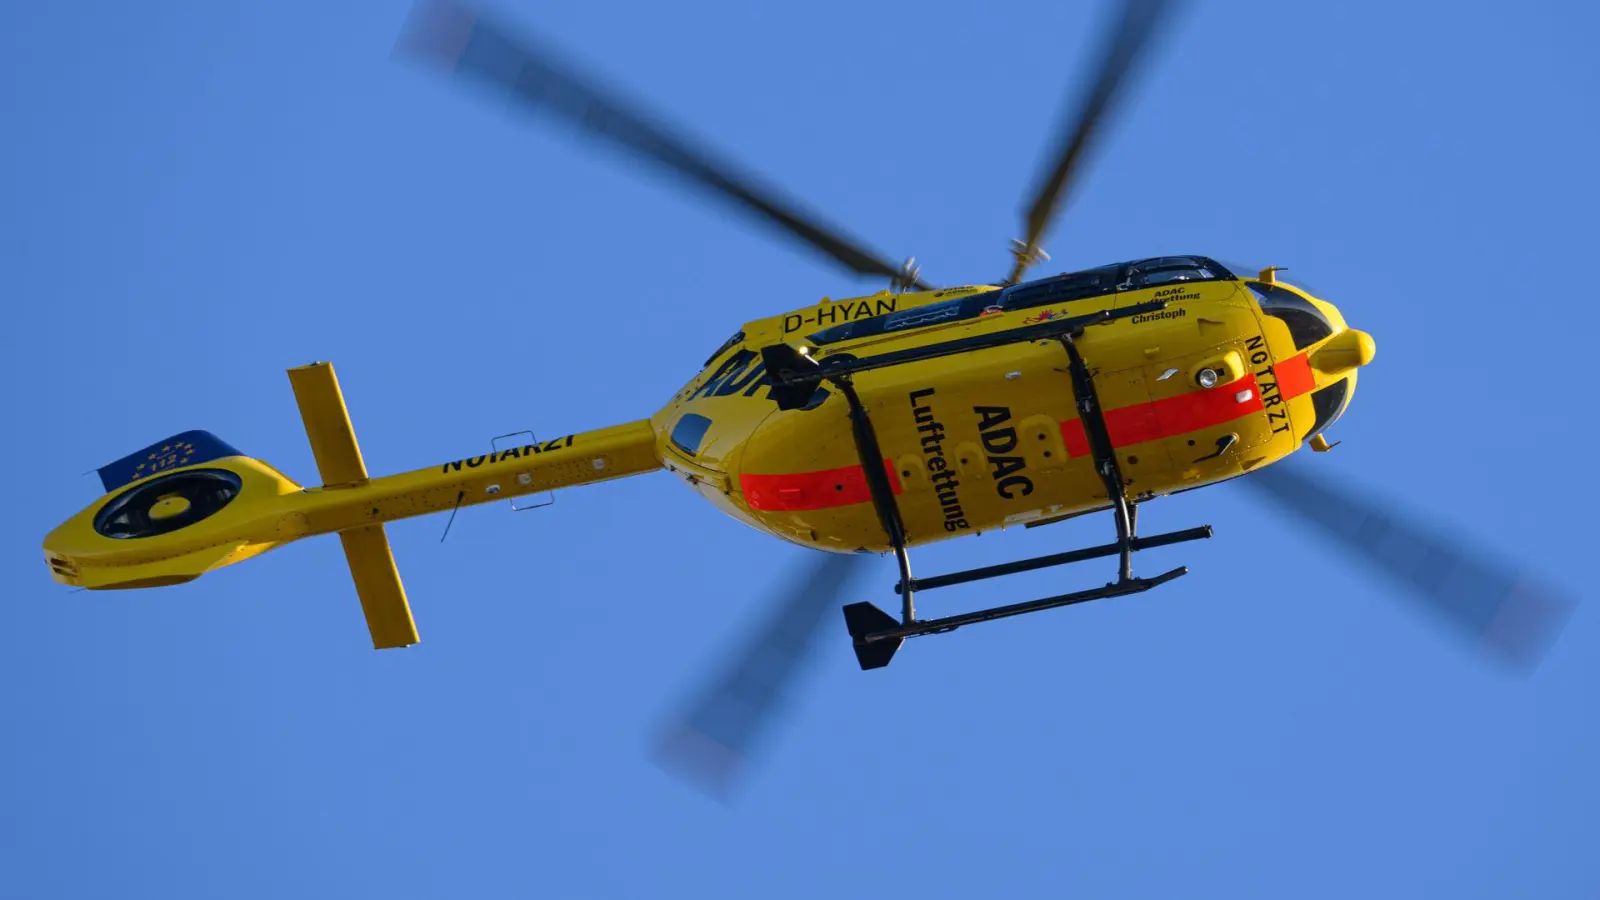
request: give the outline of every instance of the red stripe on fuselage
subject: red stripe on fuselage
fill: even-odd
[[[1256,376],[1251,374],[1232,384],[1106,411],[1105,416],[1113,447],[1123,447],[1221,425],[1264,409]],[[797,511],[833,508],[872,500],[861,465],[821,471],[778,475],[741,475],[741,487],[750,508],[764,511]],[[1314,377],[1307,357],[1303,352],[1273,367],[1280,395],[1287,401],[1314,389]],[[1075,458],[1091,454],[1082,420],[1074,419],[1060,424],[1068,454]],[[884,461],[894,494],[902,493],[902,484],[891,460]],[[1238,393],[1248,389],[1251,395],[1244,401],[1237,400]]]
[[[741,488],[751,509],[766,511],[800,511],[830,508],[871,501],[871,494],[862,465],[856,465],[833,469],[800,473],[767,475],[741,474]],[[885,459],[884,463],[892,491],[897,496],[904,488],[892,460]]]
[[[1303,353],[1275,365],[1274,370],[1277,377],[1280,392],[1286,400],[1295,398],[1313,390],[1315,386],[1315,380],[1307,354]]]
[[[1237,382],[1209,390],[1194,391],[1169,398],[1110,410],[1104,414],[1113,446],[1122,447],[1178,435],[1222,424],[1264,409],[1255,377],[1247,375]],[[1061,423],[1061,430],[1069,455],[1075,457],[1089,455],[1090,449],[1083,423],[1079,418]],[[1250,395],[1241,402],[1236,395],[1247,389]]]

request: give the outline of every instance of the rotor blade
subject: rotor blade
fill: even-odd
[[[1262,496],[1338,541],[1346,551],[1397,583],[1435,615],[1500,660],[1520,669],[1533,670],[1557,638],[1576,603],[1510,566],[1503,565],[1445,535],[1383,509],[1374,502],[1310,476],[1288,461],[1253,472],[1239,480]]]
[[[815,552],[791,576],[769,619],[705,682],[683,714],[668,726],[657,748],[657,761],[665,768],[712,795],[726,795],[784,704],[786,692],[814,649],[826,612],[841,603],[841,596],[868,561],[868,556]]]
[[[1065,120],[1052,156],[1054,163],[1045,173],[1035,191],[1033,201],[1026,214],[1026,235],[1007,283],[1016,283],[1027,266],[1033,263],[1040,244],[1083,157],[1100,127],[1112,110],[1121,88],[1150,37],[1171,5],[1170,0],[1123,0],[1121,18],[1106,45],[1092,85],[1074,116]]]
[[[922,290],[930,286],[913,276],[905,278],[909,266],[892,265],[836,229],[824,225],[749,176],[735,173],[735,168],[658,125],[648,124],[650,118],[583,77],[525,36],[516,35],[477,12],[444,0],[426,0],[418,5],[401,40],[400,50],[450,71],[470,75],[524,108],[543,111],[612,141],[726,199],[732,200],[818,249],[858,274],[900,279]]]

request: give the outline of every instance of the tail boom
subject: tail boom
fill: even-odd
[[[410,607],[383,527],[386,522],[653,471],[661,467],[650,422],[642,420],[461,459],[381,478],[369,478],[331,364],[318,363],[288,372],[324,485],[305,489],[266,463],[243,455],[201,431],[226,456],[198,453],[204,463],[174,465],[150,472],[128,470],[128,480],[48,534],[43,546],[55,581],[90,589],[136,588],[178,584],[300,538],[339,533],[375,648],[401,647],[419,642]],[[126,459],[158,458],[144,450]]]

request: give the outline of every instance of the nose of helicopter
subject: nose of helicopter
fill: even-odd
[[[1326,428],[1341,418],[1352,401],[1356,386],[1358,370],[1371,362],[1375,356],[1375,342],[1371,335],[1360,330],[1348,328],[1335,335],[1309,355],[1308,363],[1319,375],[1318,381],[1324,385],[1313,396],[1313,401],[1325,393],[1334,398],[1337,408],[1329,412],[1319,408],[1310,443],[1312,449],[1321,452],[1333,448],[1323,433]]]

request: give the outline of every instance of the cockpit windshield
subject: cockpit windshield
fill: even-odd
[[[1247,286],[1257,299],[1262,311],[1285,322],[1289,329],[1297,350],[1306,348],[1332,335],[1334,331],[1333,325],[1323,312],[1299,294],[1277,285],[1258,282],[1246,282]]]
[[[1336,422],[1342,415],[1349,403],[1349,377],[1340,379],[1312,393],[1312,399],[1315,416],[1315,421],[1311,430],[1307,435],[1307,439],[1317,435]]]

